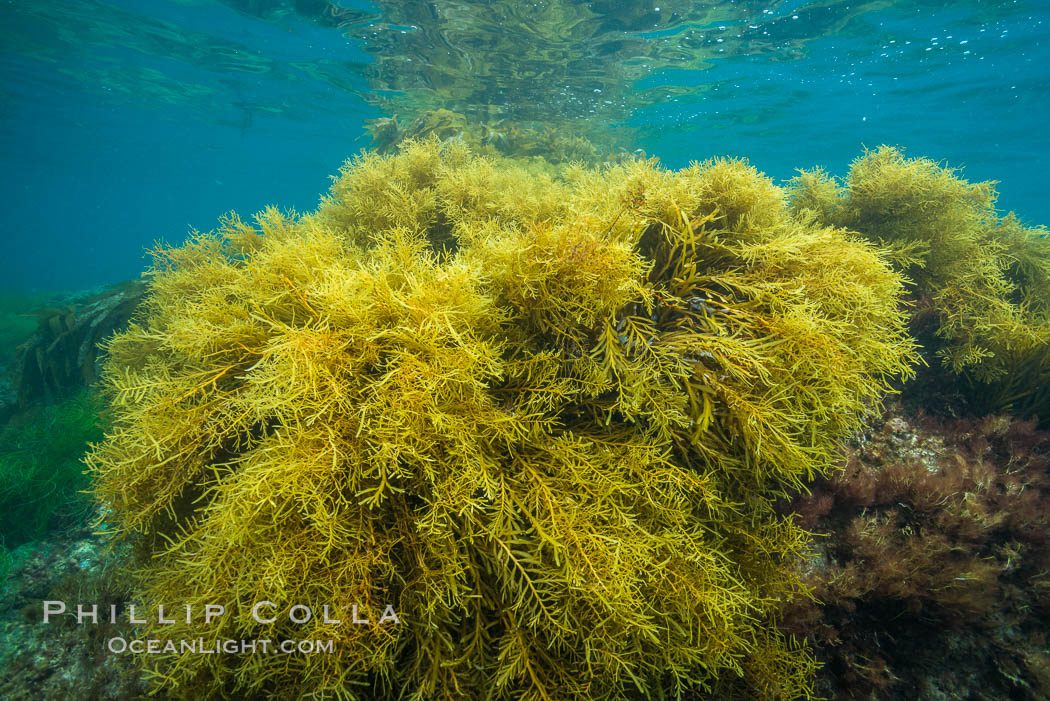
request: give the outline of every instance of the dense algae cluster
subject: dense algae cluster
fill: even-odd
[[[174,694],[446,698],[552,698],[673,697],[687,689],[758,698],[807,695],[814,663],[810,655],[775,630],[777,608],[800,590],[798,562],[806,534],[772,507],[775,498],[831,467],[840,438],[857,429],[915,356],[899,303],[903,282],[869,242],[791,214],[782,191],[742,161],[711,161],[671,173],[648,161],[557,171],[472,155],[460,143],[410,142],[395,156],[366,155],[349,163],[316,213],[301,215],[266,210],[251,225],[231,216],[219,230],[157,253],[148,296],[132,326],[109,342],[104,384],[114,407],[114,428],[88,457],[108,527],[137,544],[141,555],[135,573],[142,602],[176,609],[222,602],[231,613],[211,626],[155,623],[154,636],[175,639],[332,639],[333,655],[173,655],[156,661],[157,681]],[[293,604],[396,608],[402,623],[383,627],[252,620],[250,607],[260,600],[286,611]]]
[[[978,413],[1007,411],[1026,418],[1037,413],[1045,422],[1050,419],[1050,239],[1045,228],[1023,226],[1012,213],[1002,217],[995,209],[997,194],[994,182],[969,183],[952,170],[926,158],[905,158],[901,150],[885,146],[857,158],[843,184],[820,170],[804,171],[794,180],[791,195],[793,209],[802,216],[814,216],[821,224],[839,226],[856,231],[885,250],[889,259],[906,277],[914,312],[912,330],[931,354],[930,362],[961,378],[969,408]]]

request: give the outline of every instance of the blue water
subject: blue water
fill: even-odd
[[[492,119],[516,119],[591,134],[609,130],[673,168],[714,155],[744,156],[778,180],[818,164],[840,175],[863,148],[887,143],[964,168],[966,178],[1000,180],[1000,205],[1031,223],[1050,223],[1050,199],[1044,193],[1050,153],[1050,1],[881,2],[452,2],[328,2],[324,0],[73,0],[4,0],[0,5],[0,185],[2,189],[0,285],[15,290],[84,288],[137,276],[147,263],[144,253],[157,241],[179,242],[191,228],[206,230],[228,209],[248,214],[270,203],[297,209],[312,209],[344,158],[368,145],[365,120],[437,106]]]

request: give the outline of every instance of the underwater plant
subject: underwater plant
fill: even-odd
[[[519,159],[535,157],[552,164],[576,163],[594,167],[605,161],[626,158],[626,153],[614,144],[613,132],[602,134],[601,145],[579,134],[567,123],[555,126],[548,122],[541,125],[499,119],[476,124],[469,121],[465,115],[442,108],[422,111],[408,124],[398,124],[397,115],[371,120],[367,128],[372,138],[371,149],[380,154],[394,154],[403,142],[429,138],[462,140],[472,151],[481,155],[503,156]]]
[[[0,293],[0,368],[7,368],[14,358],[16,349],[37,327],[37,321],[33,313],[35,309],[45,304],[45,297],[41,295],[17,295],[9,293],[4,294]]]
[[[997,195],[994,182],[969,183],[952,170],[925,158],[906,158],[900,149],[883,146],[855,159],[843,184],[820,169],[802,172],[792,183],[792,209],[800,216],[813,216],[822,224],[848,228],[878,244],[906,277],[915,310],[913,328],[922,345],[947,373],[964,378],[974,413],[1010,411],[1019,416],[1039,415],[1050,420],[1050,239],[1045,228],[1023,226],[1012,213],[1001,217],[995,207]]]
[[[42,537],[49,531],[82,524],[88,521],[92,508],[91,500],[81,492],[89,485],[80,459],[91,442],[103,438],[104,415],[99,398],[93,391],[85,389],[54,405],[37,407],[15,417],[0,433],[0,532],[3,536],[3,547],[13,548],[25,542]]]
[[[801,589],[798,565],[807,534],[773,508],[777,497],[830,468],[843,436],[857,429],[915,357],[899,304],[903,284],[868,242],[791,217],[783,192],[742,160],[715,160],[671,173],[646,160],[597,169],[567,168],[555,176],[530,164],[474,155],[459,141],[406,142],[395,156],[363,155],[348,162],[316,212],[301,215],[267,208],[250,224],[231,214],[212,234],[195,233],[184,246],[156,249],[147,298],[130,327],[110,340],[102,384],[114,410],[114,426],[87,457],[107,531],[136,545],[135,590],[143,606],[181,611],[220,603],[227,614],[206,625],[199,619],[149,624],[143,636],[174,640],[332,640],[329,655],[200,654],[178,649],[147,657],[164,692],[181,696],[538,699],[668,698],[727,689],[754,699],[808,696],[815,665],[809,652],[776,631],[777,610]],[[276,614],[307,605],[316,615],[298,624],[287,615],[255,616],[260,601]]]
[[[18,408],[24,410],[38,403],[56,403],[95,383],[101,362],[99,343],[115,331],[123,328],[145,292],[145,287],[141,280],[129,280],[94,294],[66,296],[59,304],[39,305],[35,312],[34,329],[23,337],[13,356],[9,370],[11,390]]]
[[[995,415],[977,419],[942,420],[901,415],[899,407],[856,438],[843,471],[818,480],[789,508],[805,527],[827,535],[815,539],[807,583],[813,587],[814,599],[796,599],[784,614],[785,628],[810,641],[822,663],[818,693],[829,698],[1011,698],[1046,698],[1050,692],[1050,663],[1045,622],[1050,613],[1050,435],[1033,424]]]

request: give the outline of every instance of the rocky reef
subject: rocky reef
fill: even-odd
[[[1046,623],[1050,618],[1050,436],[1029,423],[998,416],[964,419],[946,419],[906,413],[894,406],[879,423],[853,439],[842,471],[820,480],[787,508],[816,535],[807,565],[814,600],[796,600],[785,613],[785,628],[811,641],[823,665],[817,692],[830,699],[1038,699],[1050,696],[1050,656]]]
[[[118,572],[122,554],[107,551],[101,536],[84,527],[54,533],[48,538],[25,544],[3,554],[4,587],[0,601],[0,696],[13,701],[68,698],[84,699],[131,700],[144,697],[149,691],[148,681],[140,674],[141,664],[133,655],[115,655],[108,652],[107,639],[117,636],[132,636],[132,627],[126,623],[124,603],[131,598],[128,590],[122,586]],[[48,600],[94,602],[107,612],[110,605],[118,606],[122,617],[119,624],[78,622],[72,612],[43,621],[43,603]]]

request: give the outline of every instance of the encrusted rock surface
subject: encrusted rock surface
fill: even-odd
[[[127,624],[101,622],[77,624],[74,615],[55,616],[43,623],[43,601],[65,601],[74,612],[77,603],[98,604],[100,612],[109,610],[110,603],[119,603],[123,598],[113,554],[106,551],[100,538],[84,528],[43,541],[26,544],[11,552],[7,564],[9,575],[0,602],[0,696],[4,700],[76,699],[137,699],[145,697],[148,689],[137,671],[138,660],[131,654],[112,654],[107,648],[107,639],[119,635],[128,635]]]

